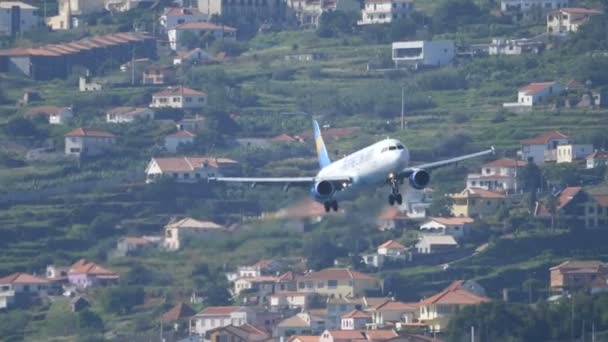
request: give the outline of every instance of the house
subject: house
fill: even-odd
[[[91,262],[85,259],[80,259],[69,268],[68,273],[68,279],[69,283],[79,288],[85,289],[90,287],[116,284],[119,279],[119,275],[93,262]]]
[[[175,83],[175,69],[171,66],[167,66],[155,64],[144,67],[142,75],[142,85],[167,85]]]
[[[73,107],[42,106],[32,108],[26,112],[25,116],[29,118],[43,117],[47,120],[49,124],[55,125],[66,124],[68,120],[74,118]]]
[[[408,324],[413,323],[418,314],[418,303],[408,303],[391,300],[387,300],[382,303],[370,307],[366,310],[371,314],[371,319],[370,326],[374,329],[383,328],[389,326],[395,326],[397,322],[400,322]]]
[[[571,139],[569,136],[558,131],[553,131],[548,133],[522,141],[521,144],[520,159],[540,165],[548,161],[557,161],[557,145],[571,144]]]
[[[598,15],[602,14],[602,11],[584,8],[561,8],[547,14],[547,19],[546,23],[547,29],[547,33],[552,34],[564,34],[572,32],[577,32],[580,26],[581,26],[588,22],[593,15]]]
[[[50,283],[54,285],[61,284],[68,284],[68,275],[69,267],[58,267],[54,265],[47,265],[45,273],[45,277]]]
[[[594,151],[593,153],[586,157],[586,168],[589,169],[595,168],[601,166],[601,165],[608,166],[608,151]]]
[[[300,309],[304,310],[308,308],[311,300],[315,295],[314,293],[306,292],[288,291],[278,292],[278,291],[270,296],[270,307],[275,311],[281,311],[287,309]]]
[[[97,13],[100,13],[104,11],[104,4],[105,0],[57,0],[58,8],[58,15],[46,19],[46,25],[53,30],[67,30],[81,26],[81,17]]]
[[[482,165],[481,169],[481,173],[476,173],[468,174],[466,182],[468,188],[477,188],[508,193],[518,192],[520,190],[520,186],[518,178],[518,174],[521,169],[527,165],[527,161],[523,160],[518,160],[506,158],[502,158]]]
[[[553,98],[558,96],[565,90],[563,86],[556,82],[542,82],[538,83],[531,83],[526,86],[519,89],[518,92],[517,102],[513,103],[503,103],[503,108],[525,108],[529,109],[535,106],[546,104]]]
[[[297,275],[293,272],[289,271],[282,274],[281,274],[277,280],[276,291],[279,292],[291,292],[296,291],[297,287]]]
[[[230,325],[238,327],[246,324],[250,324],[255,321],[256,313],[251,308],[235,306],[211,306],[193,316],[190,323],[191,333],[201,336],[205,336],[207,332],[217,328],[225,327]]]
[[[73,130],[65,135],[65,154],[69,156],[75,156],[79,157],[90,156],[94,156],[102,154],[116,143],[116,136],[111,133],[103,131],[89,129],[87,128],[78,128]]]
[[[569,292],[584,289],[589,290],[598,279],[606,281],[608,278],[608,264],[597,260],[569,260],[550,268],[550,287],[553,292]]]
[[[168,311],[164,313],[161,317],[161,324],[172,324],[173,331],[180,334],[188,333],[191,329],[190,324],[190,319],[196,315],[196,311],[186,304],[184,303],[179,303]]]
[[[173,51],[178,51],[186,49],[182,41],[185,33],[192,34],[198,37],[208,36],[212,39],[217,40],[236,41],[236,37],[237,29],[229,26],[214,24],[210,22],[188,22],[190,23],[179,24],[171,28],[169,28],[167,32],[170,46]]]
[[[15,273],[10,275],[0,278],[0,309],[5,309],[17,304],[23,299],[34,297],[46,297],[49,291],[50,283],[48,280],[32,275],[24,273]]]
[[[237,279],[234,283],[234,294],[237,296],[246,290],[248,294],[249,293],[254,291],[257,296],[259,301],[265,302],[268,297],[269,296],[274,293],[276,283],[278,278],[274,276],[259,276],[257,277],[249,277]]]
[[[94,92],[101,91],[102,89],[102,84],[94,81],[93,77],[88,74],[88,72],[87,71],[87,75],[79,77],[79,91],[82,92]]]
[[[205,118],[198,115],[194,116],[196,117],[190,118],[185,118],[181,120],[176,123],[176,129],[179,130],[187,130],[187,131],[195,133],[201,131],[205,126]]]
[[[319,341],[322,342],[350,342],[373,341],[378,342],[389,341],[399,335],[393,330],[325,330],[321,335]]]
[[[360,272],[345,268],[328,268],[323,270],[306,274],[298,279],[298,291],[303,292],[311,292],[332,297],[359,297],[365,295],[366,291],[378,290],[380,286],[379,281],[375,278]]]
[[[392,42],[392,58],[396,68],[403,66],[408,66],[417,69],[423,67],[438,67],[451,64],[455,56],[455,46],[453,41],[447,40],[442,41],[416,41]]]
[[[565,144],[557,146],[556,155],[556,163],[571,163],[577,160],[583,159],[590,155],[593,151],[593,145],[589,144]]]
[[[19,1],[2,1],[0,4],[0,36],[8,36],[13,37],[33,29],[40,26],[41,22],[41,19],[39,15],[39,9],[26,3]]]
[[[239,17],[248,17],[258,22],[273,22],[285,20],[287,16],[287,5],[285,1],[258,0],[257,2],[253,0],[251,2],[247,1],[236,1],[207,0],[209,1],[198,1],[198,10],[210,17],[216,15],[220,17],[224,16]]]
[[[450,235],[421,235],[418,242],[415,246],[418,253],[423,254],[428,254],[445,252],[455,250],[458,246],[457,241]]]
[[[325,321],[323,317],[316,316],[308,312],[302,312],[290,317],[286,318],[277,325],[273,335],[276,337],[284,337],[294,335],[315,334],[319,334],[325,330]]]
[[[180,183],[195,183],[210,177],[219,177],[234,170],[239,165],[236,161],[225,158],[203,157],[188,157],[182,156],[180,157],[172,157],[152,158],[145,170],[146,176],[146,183],[152,183],[163,177],[166,177]]]
[[[159,19],[160,25],[166,30],[175,26],[186,23],[199,22],[206,22],[210,17],[206,14],[201,13],[198,9],[194,8],[172,7],[166,7],[163,12]]]
[[[544,42],[531,39],[513,39],[493,38],[491,42],[488,47],[488,55],[520,55],[528,53],[538,54],[545,50],[545,44]]]
[[[441,235],[449,235],[457,239],[461,239],[467,234],[467,230],[472,223],[474,223],[474,219],[467,217],[434,217],[422,225],[420,227],[421,232],[426,235],[434,234]]]
[[[396,258],[400,258],[404,256],[407,252],[407,248],[400,243],[394,240],[389,240],[381,244],[377,249],[377,253],[389,257]]]
[[[199,109],[203,107],[207,104],[207,94],[204,92],[181,86],[176,87],[169,87],[162,91],[153,94],[150,107],[157,108],[168,108],[191,109]]]
[[[540,19],[547,12],[561,8],[568,7],[570,3],[570,0],[501,0],[501,7],[500,9],[503,14],[514,15],[519,20],[533,20]]]
[[[110,12],[114,13],[119,12],[124,12],[139,8],[139,7],[148,8],[156,1],[154,0],[105,0],[105,9]]]
[[[361,11],[362,13],[362,18],[356,23],[359,25],[382,24],[388,24],[399,19],[404,19],[409,17],[414,10],[414,0],[365,0],[364,5]]]
[[[295,336],[291,336],[287,341],[288,342],[319,342],[320,337],[315,335],[293,335]]]
[[[387,206],[381,212],[377,219],[377,226],[378,230],[383,231],[389,230],[400,229],[404,227],[409,218],[406,212],[402,212],[397,206]]]
[[[116,107],[110,110],[106,114],[106,123],[130,123],[134,122],[138,120],[154,120],[155,114],[153,110],[146,108],[130,107],[124,106]]]
[[[364,311],[358,310],[354,310],[341,316],[341,330],[356,330],[365,329],[367,325],[371,323],[372,319],[370,314]]]
[[[173,251],[181,249],[184,241],[193,237],[200,238],[206,238],[227,232],[226,228],[213,222],[207,221],[201,221],[188,217],[177,221],[171,222],[164,227],[165,234],[164,243],[164,247],[168,250]]]
[[[555,215],[552,219],[551,211],[546,204],[537,203],[534,213],[536,217],[556,220],[566,226],[590,228],[598,228],[608,226],[608,195],[603,195],[591,194],[579,187],[567,187],[560,192],[554,195],[556,199],[555,211]]]
[[[352,297],[331,297],[326,300],[326,329],[341,329],[341,320],[343,315],[354,310],[364,310],[366,306],[365,298],[360,297],[356,298]]]
[[[184,51],[177,54],[177,55],[173,60],[173,65],[182,65],[186,63],[196,64],[212,62],[216,61],[212,56],[200,48],[195,48],[188,51]]]
[[[450,318],[454,314],[463,307],[471,305],[476,305],[488,302],[492,300],[485,296],[485,292],[481,286],[474,282],[470,281],[456,280],[442,291],[434,295],[423,300],[419,303],[420,313],[419,320],[428,325],[432,332],[441,332],[446,328]]]
[[[165,137],[164,147],[167,151],[172,153],[176,153],[180,145],[192,144],[196,136],[195,134],[190,132],[186,130],[180,130],[175,133],[169,135]]]
[[[206,336],[206,340],[214,342],[218,341],[243,342],[274,342],[270,335],[265,331],[250,324],[246,324],[238,326],[230,325],[214,329],[207,332]]]
[[[135,255],[143,250],[150,248],[155,248],[159,247],[162,243],[163,238],[159,236],[143,236],[139,237],[131,236],[119,238],[117,245],[117,255],[124,256]]]
[[[242,266],[237,267],[237,277],[245,278],[249,278],[258,277],[265,275],[271,275],[276,274],[283,265],[279,262],[275,260],[271,259],[261,259],[256,263],[252,265]],[[287,274],[283,279],[286,280],[295,276]]]
[[[74,312],[79,312],[86,308],[90,306],[90,305],[89,301],[85,298],[81,296],[77,296],[70,301],[71,312],[76,313]]]
[[[472,217],[474,218],[495,215],[499,209],[506,204],[506,195],[499,192],[476,188],[465,188],[462,192],[447,195],[453,199],[453,203],[451,207],[452,214],[457,217]]]

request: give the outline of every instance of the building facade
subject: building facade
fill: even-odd
[[[176,87],[170,87],[165,90],[153,94],[150,107],[155,108],[166,108],[189,109],[199,109],[204,107],[207,103],[207,94],[204,92],[181,86]]]
[[[70,132],[65,135],[65,155],[80,157],[89,156],[96,156],[102,154],[116,143],[116,136],[108,132],[88,129],[84,128],[79,128]]]
[[[562,145],[558,145],[556,151],[556,163],[571,163],[575,161],[584,159],[588,156],[593,152],[593,145],[589,144],[566,144]]]
[[[204,238],[227,232],[226,228],[213,222],[207,221],[202,221],[191,218],[186,218],[170,223],[164,227],[165,235],[163,244],[165,249],[172,251],[181,249],[185,240],[193,237],[200,238]]]
[[[549,161],[557,161],[557,146],[569,144],[572,142],[569,136],[558,131],[553,131],[542,135],[521,141],[520,159],[525,161],[532,162],[538,165],[541,165]]]
[[[380,289],[380,284],[377,279],[365,274],[346,268],[329,268],[316,272],[312,272],[298,278],[298,291],[303,292],[312,292],[331,297],[357,297],[364,296],[367,291]]]
[[[584,8],[562,8],[547,14],[547,33],[552,34],[564,34],[578,31],[580,26],[581,26],[588,22],[592,16],[602,14],[602,12],[597,10]]]
[[[414,10],[414,0],[366,0],[362,10],[362,18],[358,21],[358,25],[381,24],[389,24],[396,20],[408,18]]]
[[[154,111],[148,108],[126,107],[117,107],[110,110],[106,113],[106,122],[111,123],[131,123],[137,120],[154,120],[155,115]]]
[[[178,25],[168,29],[167,33],[171,49],[175,51],[180,51],[185,49],[186,47],[183,42],[183,37],[186,32],[201,38],[208,34],[210,40],[224,40],[235,41],[236,37],[237,29],[229,26],[221,25],[217,25],[210,22],[191,22]]]
[[[472,188],[477,188],[508,193],[518,192],[520,188],[518,177],[519,170],[527,165],[527,161],[523,160],[518,160],[505,158],[501,158],[492,162],[482,165],[481,169],[481,173],[469,174],[467,176],[467,187]]]
[[[18,1],[2,1],[0,4],[0,36],[14,36],[31,30],[41,25],[41,19],[39,15],[39,9],[26,3]]]
[[[437,67],[451,64],[455,56],[455,46],[453,41],[444,40],[446,41],[418,41],[396,42],[392,42],[392,58],[396,67],[407,66],[415,68],[424,67]]]

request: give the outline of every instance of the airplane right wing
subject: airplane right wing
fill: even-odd
[[[401,179],[409,177],[412,173],[418,170],[430,170],[441,167],[460,162],[466,160],[482,156],[491,154],[495,154],[495,148],[492,146],[490,149],[483,151],[461,156],[440,161],[422,164],[408,167],[401,171],[398,176]]]
[[[211,182],[236,183],[249,183],[254,186],[258,184],[273,185],[296,186],[311,186],[318,182],[327,181],[336,184],[350,184],[352,181],[351,177],[341,176],[325,176],[321,177],[211,177],[207,180]]]

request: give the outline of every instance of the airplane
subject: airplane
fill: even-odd
[[[407,178],[411,187],[418,190],[424,189],[430,182],[430,170],[469,159],[495,153],[494,147],[483,151],[445,160],[413,166],[409,166],[410,156],[408,149],[399,141],[395,139],[387,139],[373,144],[334,162],[330,160],[317,120],[313,120],[313,130],[320,171],[313,177],[210,177],[208,181],[234,183],[249,183],[254,187],[258,184],[283,184],[286,191],[290,186],[309,186],[312,197],[318,202],[323,203],[326,212],[338,210],[338,202],[352,199],[366,191],[388,185],[391,191],[388,197],[388,201],[391,206],[395,204],[402,204],[403,199],[399,187]]]

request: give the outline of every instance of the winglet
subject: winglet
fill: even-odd
[[[494,155],[496,154],[496,151],[494,146],[491,146],[490,151],[491,149],[491,154]]]
[[[316,120],[313,120],[313,134],[314,136],[316,149],[318,157],[319,165],[321,169],[332,163],[330,159],[322,137],[320,128]]]

